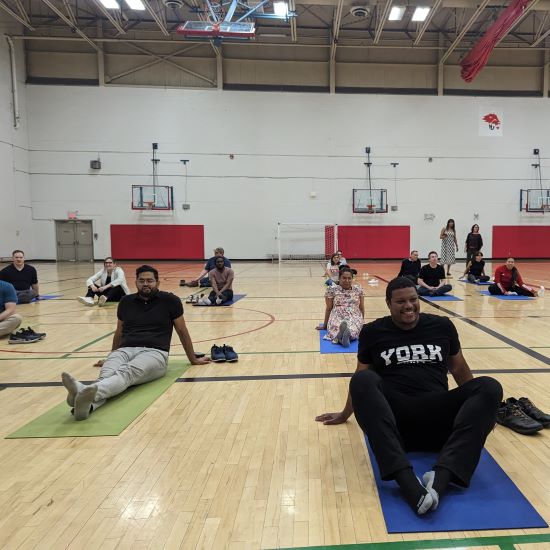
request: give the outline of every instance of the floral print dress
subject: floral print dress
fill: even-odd
[[[333,307],[331,311],[327,325],[327,333],[324,338],[328,340],[335,340],[337,334],[342,321],[347,321],[351,334],[351,339],[357,339],[364,323],[363,315],[359,307],[361,298],[364,294],[362,287],[359,285],[352,285],[352,288],[347,290],[337,285],[333,285],[326,290],[325,297],[333,299]]]

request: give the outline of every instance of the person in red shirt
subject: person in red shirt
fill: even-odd
[[[494,280],[494,284],[490,285],[488,289],[491,295],[520,295],[533,297],[537,296],[537,291],[530,287],[525,285],[518,270],[515,266],[515,260],[511,257],[507,259],[506,264],[498,267],[495,272]]]

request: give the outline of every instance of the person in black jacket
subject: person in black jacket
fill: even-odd
[[[483,244],[483,240],[481,235],[479,232],[479,226],[475,223],[472,227],[470,232],[467,236],[465,244],[466,260],[466,265],[474,259],[476,253],[482,250]]]
[[[421,263],[419,259],[419,255],[417,250],[412,250],[408,259],[403,259],[400,270],[397,277],[406,277],[412,280],[416,284],[418,284],[417,280],[421,267]]]

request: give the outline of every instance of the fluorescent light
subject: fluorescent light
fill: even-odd
[[[288,6],[287,2],[279,1],[273,3],[274,13],[276,15],[282,17],[286,17],[288,14]]]
[[[417,7],[414,12],[412,17],[412,21],[419,22],[425,21],[429,12],[431,8],[429,7]]]
[[[405,11],[405,7],[401,6],[393,6],[391,9],[388,19],[390,21],[400,21],[403,17]]]
[[[141,0],[125,0],[126,3],[130,9],[134,10],[141,11],[145,10],[145,7]]]
[[[116,0],[100,0],[101,3],[105,8],[110,9],[120,9],[120,6]]]

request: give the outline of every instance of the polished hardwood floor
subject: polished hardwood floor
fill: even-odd
[[[511,535],[550,532],[543,530],[387,535],[362,435],[353,417],[344,425],[328,427],[313,421],[317,413],[340,410],[345,401],[349,376],[307,377],[355,371],[354,354],[320,355],[316,327],[324,312],[322,267],[320,263],[283,264],[236,262],[235,290],[247,297],[229,308],[195,308],[185,305],[185,316],[196,350],[208,352],[213,344],[231,344],[239,354],[239,363],[192,367],[184,374],[195,381],[175,383],[118,437],[7,440],[5,436],[65,399],[64,388],[46,383],[59,381],[63,369],[84,380],[93,380],[99,371],[92,364],[109,352],[116,319],[116,306],[87,308],[76,301],[94,267],[89,264],[37,263],[41,293],[61,297],[18,307],[26,325],[48,334],[46,339],[36,344],[15,346],[0,338],[0,548],[48,549],[175,548],[250,549]],[[550,411],[550,296],[528,301],[501,301],[479,295],[477,287],[457,281],[463,265],[458,263],[453,270],[454,293],[464,301],[439,303],[444,309],[422,303],[422,310],[453,317],[467,360],[474,371],[490,373],[502,383],[507,397],[529,396],[542,410]],[[546,520],[550,522],[550,429],[529,438],[497,425],[486,447]],[[358,282],[365,287],[366,321],[386,315],[385,282],[396,274],[398,262],[357,262]],[[199,264],[157,261],[162,287],[185,299],[191,289],[179,288],[178,282],[200,271]],[[550,286],[550,262],[517,262],[518,267],[528,284]],[[131,287],[136,264],[122,263]],[[173,338],[171,354],[177,356],[184,354],[178,340]],[[516,545],[520,548],[550,548],[549,542]],[[374,287],[367,283],[374,275],[380,282]],[[271,375],[300,375],[277,379]]]

